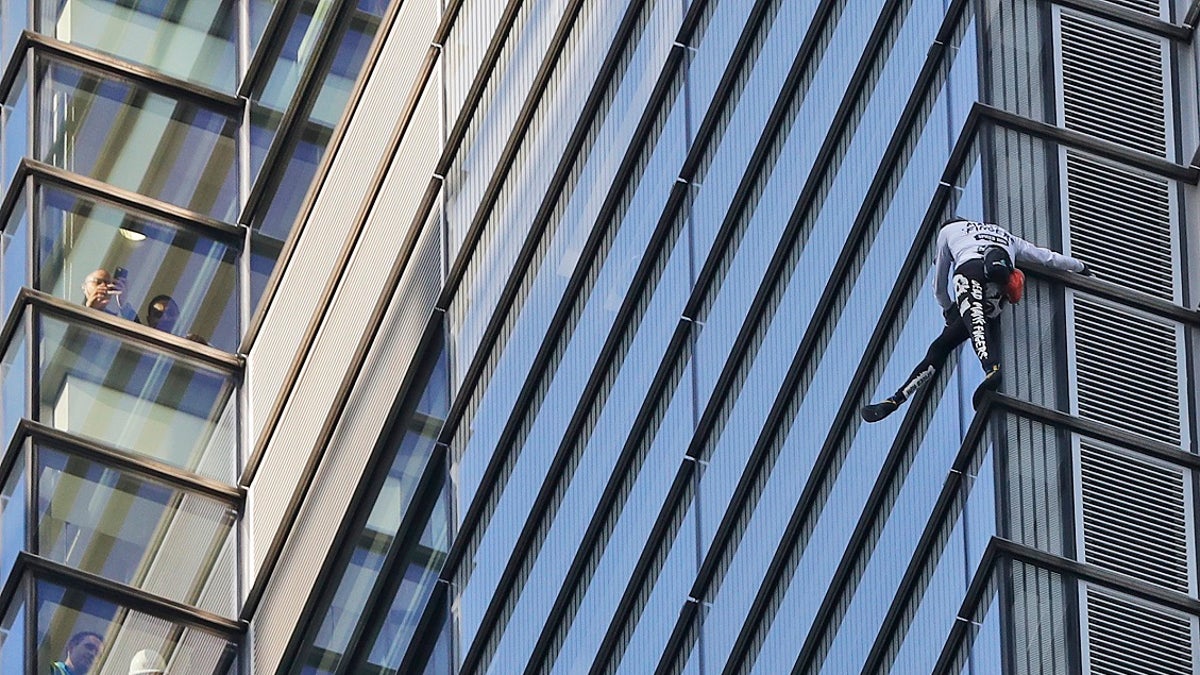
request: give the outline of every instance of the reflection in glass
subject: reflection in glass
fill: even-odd
[[[0,5],[0,72],[5,72],[14,53],[15,47],[23,31],[27,26],[29,11],[29,0],[4,0]]]
[[[26,519],[25,515],[27,491],[25,465],[25,454],[21,453],[14,463],[4,484],[3,491],[0,495],[0,547],[0,582],[7,579],[15,563],[18,552],[26,548]],[[1,669],[0,672],[9,672]]]
[[[144,86],[38,55],[38,125],[34,156],[43,162],[230,222],[236,216],[237,198],[236,118],[194,102],[157,93]]]
[[[0,431],[3,445],[6,449],[21,418],[30,416],[30,412],[26,409],[27,404],[26,381],[27,372],[26,363],[27,357],[25,331],[18,329],[15,335],[5,349],[3,360],[0,364],[0,375],[2,379],[3,395],[0,399],[0,413],[2,411],[3,427]]]
[[[227,673],[237,671],[234,667],[217,671],[218,664],[229,663],[233,644],[222,637],[161,619],[75,589],[64,587],[50,581],[38,580],[36,584],[37,607],[36,672],[49,672],[53,663],[66,658],[67,646],[73,636],[90,633],[99,637],[100,648],[86,673],[116,673],[123,675],[129,671],[129,665],[140,652],[151,650],[160,657],[169,673]]]
[[[59,40],[98,50],[152,68],[168,75],[225,91],[232,91],[236,85],[236,4],[234,0],[193,0],[189,2],[131,2],[127,0],[58,0],[54,2],[40,2],[37,31]]]
[[[334,35],[328,49],[335,49],[332,64],[315,75],[318,85],[317,94],[302,103],[299,122],[283,152],[267,177],[272,183],[263,202],[267,209],[251,216],[251,225],[259,235],[252,246],[251,307],[255,307],[284,242],[290,233],[336,124],[342,113],[379,26],[382,13],[386,8],[386,0],[360,0],[347,28]],[[304,2],[294,20],[282,55],[266,84],[251,97],[255,102],[251,107],[251,177],[256,181],[283,114],[291,102],[304,63],[312,56],[309,52],[318,33],[317,22],[326,20],[327,2]]]
[[[25,583],[21,583],[14,597],[14,601],[5,613],[3,621],[0,625],[0,672],[9,673],[21,673],[26,662],[25,653]]]
[[[1,177],[5,186],[10,185],[20,160],[29,154],[29,101],[24,70],[22,70],[0,109],[0,145],[4,146],[0,158],[3,162]]]
[[[0,298],[3,303],[0,307],[0,315],[7,317],[21,288],[28,284],[28,223],[25,194],[23,190],[0,233]]]
[[[213,570],[222,550],[226,546],[236,514],[229,505],[76,456],[43,447],[38,452],[38,554],[43,557],[178,601],[231,616],[235,614],[233,584],[224,584],[219,597],[208,596],[209,601],[201,604],[199,592],[210,578],[232,579],[233,570]]]
[[[152,350],[137,343],[127,343],[107,333],[44,315],[39,320],[42,353],[39,368],[40,407],[38,420],[48,425],[226,482],[234,483],[233,467],[236,436],[233,423],[234,385],[230,374]]]
[[[181,227],[53,185],[41,185],[38,190],[40,278],[36,288],[73,302],[81,300],[81,287],[88,275],[100,269],[111,272],[124,267],[129,271],[121,301],[146,324],[177,335],[189,336],[231,352],[235,350],[239,339],[237,252],[231,245],[206,235],[200,227]],[[157,321],[150,300],[166,294],[174,305],[171,323]]]
[[[365,496],[372,508],[364,527],[358,534],[346,568],[339,571],[332,599],[322,600],[328,605],[316,614],[323,617],[301,660],[310,673],[338,670],[345,655],[362,645],[350,645],[351,636],[372,610],[367,600],[377,583],[398,583],[394,597],[381,598],[390,608],[381,626],[367,626],[363,634],[366,646],[372,644],[372,664],[401,658],[441,568],[448,545],[448,525],[441,477],[432,474],[441,498],[431,499],[414,494],[426,471],[439,471],[443,464],[435,458],[437,436],[448,409],[446,353],[441,352],[415,405],[408,403],[402,420],[406,420],[396,433],[390,451],[395,453],[388,473],[376,492]],[[400,530],[406,515],[424,531],[418,542]],[[383,575],[384,565],[389,556],[401,556],[391,577]],[[376,666],[352,663],[351,672],[379,672]],[[393,552],[394,546],[408,546],[403,551]]]

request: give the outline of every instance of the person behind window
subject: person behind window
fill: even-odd
[[[103,639],[98,633],[87,631],[75,633],[69,640],[64,651],[64,660],[53,663],[50,671],[51,675],[86,675],[90,670],[93,663],[103,647]]]
[[[115,277],[106,270],[101,268],[94,271],[86,277],[82,285],[85,306],[95,309],[136,322],[140,322],[136,310],[122,299],[126,274],[124,268],[118,268],[119,275]]]
[[[129,668],[128,675],[164,675],[166,667],[163,658],[155,651],[151,649],[145,649],[136,653],[130,663]]]
[[[151,299],[147,307],[147,323],[150,327],[170,333],[174,332],[175,325],[179,316],[179,309],[177,304],[170,295],[160,294]]]

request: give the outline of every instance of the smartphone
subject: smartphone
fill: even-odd
[[[123,281],[127,279],[128,275],[128,270],[123,267],[117,267],[114,272],[113,277],[115,280],[119,280]]]

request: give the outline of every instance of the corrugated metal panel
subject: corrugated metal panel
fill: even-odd
[[[1190,479],[1183,469],[1151,462],[1086,441],[1080,441],[1083,552],[1085,561],[1182,593],[1191,593],[1193,584],[1190,571],[1194,566],[1189,544],[1187,510],[1190,499]]]
[[[1105,280],[1170,301],[1178,301],[1181,297],[1176,278],[1179,269],[1172,198],[1172,183],[1165,178],[1145,174],[1102,161],[1068,149],[1065,153],[1070,248],[1072,254],[1100,270]]]
[[[1182,351],[1182,334],[1179,326],[1165,320],[1144,315],[1108,302],[1072,293],[1073,304],[1076,401],[1080,417],[1112,425],[1142,436],[1178,446],[1182,444],[1183,432],[1182,387],[1180,377],[1180,355]]]
[[[1059,12],[1062,88],[1062,114],[1065,127],[1159,156],[1165,156],[1169,147],[1167,124],[1168,97],[1165,84],[1170,80],[1165,69],[1165,39],[1136,34],[1104,22],[1063,11]]]
[[[247,359],[250,442],[251,448],[257,442],[303,336],[317,305],[312,295],[327,283],[350,229],[348,225],[367,196],[365,192],[373,172],[385,159],[383,155],[405,96],[410,92],[438,19],[438,3],[427,0],[405,0],[395,22],[401,38],[388,40],[371,75],[370,85],[365,88],[358,109],[364,112],[351,115],[345,136],[332,161],[325,184],[315,200],[308,220],[313,226],[304,228],[263,322],[259,340],[270,347],[252,350]],[[299,293],[288,289],[305,289]]]
[[[314,563],[330,544],[329,531],[341,521],[349,494],[361,478],[362,469],[396,393],[396,385],[407,366],[440,284],[438,228],[432,228],[433,242],[418,250],[406,274],[414,277],[398,289],[405,299],[391,298],[392,311],[372,347],[366,368],[372,374],[353,388],[346,411],[328,449],[313,444],[330,411],[371,312],[428,185],[442,142],[442,82],[435,76],[426,87],[397,154],[386,158],[390,167],[362,234],[292,393],[247,499],[248,540],[255,548],[246,553],[251,585],[281,524],[308,457],[324,452],[325,456],[257,610],[252,627],[254,670],[273,674],[308,595],[295,589],[312,589],[319,566]],[[291,297],[311,305],[311,289],[342,245],[318,239],[345,233],[364,198],[381,155],[401,109],[396,102],[412,87],[414,66],[422,60],[437,24],[438,0],[405,1],[360,103],[349,123],[348,138],[324,186],[313,218],[319,226],[306,230],[314,238],[301,240],[277,298]],[[309,313],[296,306],[272,307],[257,345],[264,345],[278,362],[259,368],[285,368],[295,354],[266,336],[269,324],[282,341],[288,330],[297,332]],[[355,193],[349,208],[337,192]],[[370,438],[361,435],[370,427]]]
[[[1194,651],[1197,618],[1127,599],[1089,585],[1085,587],[1087,643],[1085,653],[1087,672],[1098,674],[1128,675],[1150,673],[1158,675],[1189,675],[1195,672],[1196,658]]]

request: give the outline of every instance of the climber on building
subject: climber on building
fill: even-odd
[[[1080,260],[1035,245],[994,224],[968,220],[955,217],[944,223],[937,238],[934,296],[941,307],[946,324],[940,335],[932,342],[924,358],[915,368],[896,393],[880,402],[862,406],[861,417],[868,422],[876,422],[886,418],[935,375],[955,348],[968,339],[986,375],[972,400],[977,408],[983,392],[996,389],[1002,380],[996,331],[999,323],[999,316],[1006,304],[1019,302],[1023,291],[1025,274],[1015,265],[1032,262],[1048,267],[1091,276],[1093,272]],[[948,286],[953,265],[954,299],[949,295]]]

